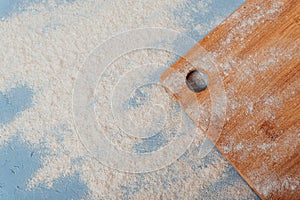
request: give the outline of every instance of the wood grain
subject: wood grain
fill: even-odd
[[[180,87],[173,88],[165,82],[174,76],[174,72],[179,72],[186,75],[192,68],[203,69],[201,65],[205,59],[213,60],[218,70],[217,76],[222,80],[227,99],[226,114],[220,135],[212,132],[206,132],[217,147],[262,199],[300,199],[300,118],[300,53],[299,49],[300,43],[300,2],[296,0],[250,0],[241,7],[181,58],[170,67],[161,77],[161,82],[165,85],[186,111],[201,129],[209,124],[202,117],[196,116],[192,111],[195,99],[190,95],[196,95],[196,99],[207,113],[211,115],[212,91],[215,82],[210,82],[206,91],[195,94],[191,94],[184,81],[175,80]],[[217,75],[207,72],[210,78]],[[191,66],[191,62],[200,64],[197,66]],[[206,112],[198,112],[198,116]]]

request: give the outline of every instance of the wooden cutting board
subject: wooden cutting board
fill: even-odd
[[[249,0],[234,13],[168,69],[161,77],[161,82],[183,107],[200,129],[204,130],[216,146],[262,199],[300,199],[300,91],[300,0]],[[190,90],[186,83],[186,77],[192,70],[201,70],[207,74],[209,80],[207,89],[201,92],[196,93]]]

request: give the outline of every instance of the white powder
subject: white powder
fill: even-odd
[[[20,131],[24,133],[22,138],[38,146],[42,140],[49,149],[49,155],[42,158],[43,167],[38,170],[35,175],[29,182],[29,189],[40,183],[47,183],[50,188],[54,179],[80,170],[81,177],[92,191],[91,197],[97,199],[102,198],[121,198],[120,186],[125,185],[133,185],[137,181],[142,180],[144,185],[134,198],[138,199],[179,198],[199,198],[199,190],[217,181],[229,164],[224,158],[220,157],[210,163],[203,169],[194,170],[191,163],[201,163],[198,153],[204,137],[201,133],[197,135],[188,157],[184,157],[176,161],[170,166],[161,170],[143,175],[143,180],[140,175],[121,173],[103,166],[90,155],[79,140],[73,125],[72,106],[72,90],[77,72],[83,64],[85,59],[95,47],[113,35],[130,29],[154,26],[184,31],[180,24],[175,24],[175,17],[172,12],[182,1],[178,0],[166,1],[136,1],[132,0],[108,1],[90,1],[78,1],[71,4],[64,4],[50,9],[38,4],[32,7],[38,11],[33,14],[25,12],[15,16],[6,21],[0,21],[0,58],[0,67],[1,71],[0,84],[1,91],[21,83],[27,83],[35,92],[33,102],[35,106],[23,112],[21,116],[7,126],[0,128],[1,137],[0,142],[7,140],[10,136]],[[146,50],[137,52],[125,56],[112,65],[120,69],[126,65],[134,63],[140,65],[151,62],[167,65],[175,56],[165,52]],[[165,102],[167,107],[174,108],[174,102],[160,88],[154,87],[147,92],[153,97],[148,106],[149,110],[152,103]],[[126,138],[122,135],[109,135],[111,129],[107,129],[107,133],[112,142],[127,151],[132,151],[131,147],[137,142],[131,138]],[[103,109],[104,101],[98,99],[96,109],[99,120],[102,115],[107,115],[108,110]],[[57,142],[57,136],[52,129],[56,127],[63,127],[58,129],[63,135],[63,141]],[[165,125],[164,129],[171,129],[178,120],[176,114],[173,123]],[[244,195],[252,196],[249,188],[244,187]],[[141,119],[140,111],[131,114],[136,119]],[[165,182],[170,182],[174,178],[180,180],[165,186]],[[108,84],[113,82],[113,77],[108,77]],[[207,3],[203,3],[203,11],[206,11]],[[203,32],[207,31],[209,27],[202,26]],[[172,133],[167,137],[172,140]],[[96,92],[102,92],[99,87]],[[145,121],[140,121],[142,125]],[[167,186],[167,190],[162,189]]]

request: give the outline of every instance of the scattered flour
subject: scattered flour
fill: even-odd
[[[101,43],[115,34],[132,29],[150,26],[174,29],[180,31],[185,31],[179,24],[174,23],[176,17],[171,11],[181,4],[182,0],[162,1],[136,1],[132,0],[108,1],[103,0],[97,1],[89,0],[87,1],[76,1],[70,4],[63,4],[58,6],[50,1],[50,8],[40,4],[31,7],[37,12],[33,14],[26,12],[16,15],[7,20],[0,22],[0,58],[0,92],[24,82],[35,91],[33,107],[23,112],[21,117],[4,127],[0,127],[0,143],[6,140],[15,133],[22,132],[23,139],[37,145],[43,144],[47,150],[48,155],[42,158],[43,167],[38,170],[35,175],[28,183],[29,189],[34,187],[41,183],[46,183],[50,188],[55,178],[79,171],[82,178],[91,190],[91,198],[118,199],[124,197],[124,190],[129,190],[135,199],[184,198],[199,198],[199,190],[212,185],[223,173],[229,164],[221,155],[207,163],[205,168],[198,167],[204,162],[198,157],[199,149],[204,138],[201,134],[197,135],[189,151],[183,156],[171,165],[159,171],[143,174],[131,174],[123,173],[107,168],[93,158],[78,139],[73,123],[72,108],[72,90],[77,72],[91,51]],[[166,52],[148,51],[136,52],[123,57],[112,65],[119,67],[134,63],[139,65],[151,63],[158,63],[166,65],[175,57]],[[111,135],[107,132],[113,143],[117,144],[126,151],[133,151],[132,146],[138,141],[118,135]],[[174,102],[164,95],[164,91],[155,87],[149,94],[155,101],[168,102],[168,106],[175,106]],[[254,198],[254,194],[247,185],[243,185],[240,196]],[[107,114],[107,110],[102,110],[101,100],[96,107],[100,117]],[[203,7],[203,12],[207,12],[206,6],[212,1],[200,2],[200,7]],[[57,134],[53,130],[59,127],[57,132],[63,134],[63,140],[58,140]],[[135,119],[140,119],[141,115],[135,115]],[[170,129],[174,124],[167,124]],[[204,27],[198,27],[198,32]],[[172,134],[167,135],[172,140]],[[175,115],[174,123],[178,120]]]

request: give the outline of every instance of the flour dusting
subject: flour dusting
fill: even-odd
[[[132,174],[119,172],[103,165],[91,155],[79,140],[74,127],[72,104],[72,90],[77,77],[77,73],[92,50],[112,36],[131,29],[149,27],[159,27],[172,29],[183,32],[188,31],[178,19],[178,15],[174,11],[189,5],[195,5],[193,1],[174,0],[170,1],[109,1],[99,0],[77,1],[59,5],[53,0],[46,5],[41,3],[33,4],[26,11],[13,15],[8,19],[0,22],[0,58],[0,91],[5,91],[9,88],[13,88],[25,83],[34,91],[31,107],[25,110],[12,122],[4,126],[0,126],[0,143],[4,143],[14,135],[20,133],[23,140],[43,149],[45,154],[41,159],[42,165],[28,181],[28,190],[32,190],[37,187],[45,184],[47,188],[52,187],[55,180],[60,177],[79,172],[81,178],[91,191],[87,199],[121,199],[198,198],[203,195],[210,195],[216,197],[216,194],[208,194],[206,191],[223,190],[214,185],[219,180],[224,181],[228,196],[256,198],[252,190],[233,172],[234,180],[229,180],[230,184],[240,183],[235,187],[226,184],[227,180],[224,174],[229,167],[229,163],[214,149],[214,153],[203,159],[198,157],[205,137],[201,132],[196,134],[193,142],[188,150],[172,164],[158,171],[142,174]],[[115,83],[114,74],[123,70],[151,63],[158,63],[156,75],[153,70],[152,77],[148,77],[150,81],[157,81],[162,71],[170,65],[177,57],[168,52],[149,50],[142,50],[125,55],[111,65],[104,85],[99,84],[96,94],[95,110],[98,122],[107,127],[102,129],[113,144],[125,151],[148,153],[163,147],[173,139],[176,128],[181,120],[179,113],[183,112],[177,103],[165,93],[161,86],[154,84],[139,89],[129,95],[124,108],[128,109],[127,114],[131,116],[133,121],[137,121],[137,127],[132,134],[141,133],[147,136],[154,136],[150,140],[127,137],[120,129],[120,125],[109,127],[110,123],[105,123],[115,118],[108,113],[109,95],[101,95],[108,89],[110,84]],[[211,22],[199,23],[196,29],[198,35],[207,33],[232,11],[228,9],[227,14],[221,17],[216,15]],[[201,1],[192,9],[200,13],[209,13],[213,1]],[[152,129],[150,135],[144,131],[146,127]],[[129,78],[127,87],[132,86]],[[284,185],[295,186],[289,182]],[[161,107],[151,107],[157,104]],[[193,123],[189,124],[196,129]],[[182,11],[188,13],[189,9]]]

